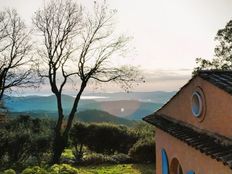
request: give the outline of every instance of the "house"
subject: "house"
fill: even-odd
[[[154,113],[144,118],[144,120],[156,126],[156,174],[232,174],[232,71],[222,71],[211,70],[207,71],[200,71],[185,85],[160,109]]]

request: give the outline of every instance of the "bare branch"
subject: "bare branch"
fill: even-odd
[[[0,45],[4,45],[0,50],[0,99],[1,99],[5,90],[9,89],[13,87],[23,87],[34,86],[38,84],[39,80],[35,78],[34,74],[33,63],[33,59],[30,55],[32,48],[32,43],[30,39],[30,32],[27,30],[25,25],[15,10],[7,10],[3,12],[0,12]]]

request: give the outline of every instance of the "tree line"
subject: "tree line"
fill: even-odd
[[[113,164],[133,162],[146,163],[154,163],[155,159],[155,154],[154,127],[145,123],[139,123],[131,128],[125,126],[106,123],[95,123],[87,124],[79,122],[76,122],[70,132],[70,138],[68,142],[67,149],[70,150],[74,157],[67,156],[69,157],[62,156],[62,162],[63,162],[75,165],[90,165],[106,163],[113,163]],[[0,171],[11,168],[15,170],[20,171],[30,166],[36,166],[45,167],[49,165],[53,149],[52,150],[53,131],[52,131],[56,124],[54,120],[43,118],[34,118],[27,115],[22,115],[13,119],[12,119],[0,127]]]

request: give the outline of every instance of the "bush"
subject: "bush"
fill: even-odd
[[[9,170],[5,170],[3,174],[16,174],[16,172],[12,169],[7,169]]]
[[[23,174],[49,174],[45,169],[38,167],[40,166],[35,166],[33,167],[29,167],[23,170],[22,173]]]
[[[50,174],[78,174],[78,170],[75,168],[67,164],[59,164],[61,165],[56,164],[52,166],[49,171]]]
[[[75,151],[74,149],[73,154],[74,156],[76,161],[81,161],[83,157],[83,148],[84,144],[88,141],[87,140],[89,134],[87,125],[82,123],[76,123],[73,127],[70,132],[70,137],[73,147],[74,145]]]
[[[115,163],[118,164],[127,164],[133,162],[132,157],[131,159],[129,155],[120,153],[121,154],[116,154],[112,156],[113,161],[117,162]]]
[[[90,154],[88,156],[84,156],[83,160],[81,164],[86,165],[92,165],[109,164],[122,164],[131,163],[132,161],[132,160],[128,155],[124,154],[107,155],[105,155],[97,153],[94,153]]]
[[[59,164],[61,165],[56,164],[52,166],[48,169],[47,170],[43,168],[37,166],[31,167],[29,167],[23,170],[22,174],[78,174],[78,170],[75,168],[67,164]]]
[[[49,153],[51,149],[52,128],[53,122],[47,119],[32,118],[28,116],[23,115],[10,120],[0,128],[0,168],[2,169],[13,166],[19,169],[25,168],[26,166],[33,165],[40,165],[45,158],[45,155]]]
[[[109,156],[97,153],[92,153],[90,154],[86,156],[85,155],[82,161],[82,164],[87,165],[95,165],[104,164],[108,164],[106,163],[111,164],[115,162],[109,157]]]
[[[132,146],[137,140],[138,139],[137,135],[132,132],[128,130],[128,128],[124,126],[120,126],[109,124],[103,123],[105,124],[90,124],[87,129],[88,129],[88,133],[85,145],[91,150],[98,153],[109,154],[107,155],[114,154],[115,152],[122,153],[128,153],[129,150]]]
[[[129,151],[129,156],[135,160],[135,161],[143,163],[148,163],[155,162],[155,140],[153,139],[141,139],[136,143],[135,143],[131,149]]]
[[[152,125],[145,122],[138,122],[133,128],[132,127],[133,131],[137,133],[140,138],[154,138],[155,136],[155,127]]]

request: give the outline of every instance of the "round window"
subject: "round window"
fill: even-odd
[[[203,102],[202,101],[202,97],[200,93],[198,92],[194,92],[192,96],[192,112],[195,117],[200,117],[201,114],[203,109],[202,110],[203,105],[202,107]]]

